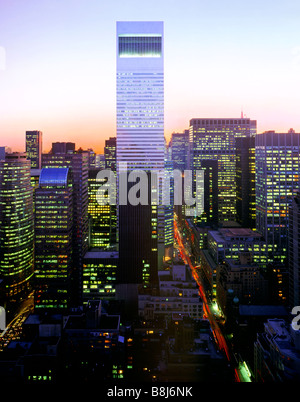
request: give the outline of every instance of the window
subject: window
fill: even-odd
[[[141,35],[139,36],[119,36],[119,57],[160,57],[162,49],[162,36],[145,36]]]

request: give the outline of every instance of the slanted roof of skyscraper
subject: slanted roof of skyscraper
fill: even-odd
[[[39,184],[41,186],[67,186],[69,168],[62,168],[46,167],[41,170]]]

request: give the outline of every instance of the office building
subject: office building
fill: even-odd
[[[189,270],[188,266],[184,265],[174,265],[169,268],[158,272],[159,279],[158,294],[152,295],[142,291],[139,295],[139,316],[144,319],[148,320],[159,319],[163,317],[176,321],[178,318],[189,317],[195,320],[199,320],[203,318],[203,306],[198,294],[198,288],[196,283]]]
[[[51,152],[53,154],[58,154],[73,153],[75,150],[75,143],[69,142],[54,142],[56,143],[52,143],[52,147]]]
[[[237,221],[242,227],[254,229],[256,228],[256,216],[255,193],[255,136],[245,137],[236,138],[236,203]]]
[[[91,249],[85,254],[83,262],[83,303],[85,303],[89,300],[106,299],[114,299],[115,297],[117,273],[119,256],[117,251],[113,250],[105,250],[93,248]]]
[[[4,160],[5,158],[6,153],[12,153],[12,149],[10,147],[4,146],[0,146],[0,160]]]
[[[218,305],[221,309],[225,317],[227,317],[230,310],[228,307],[228,301],[231,299],[229,290],[233,292],[234,296],[238,298],[239,303],[248,305],[251,304],[262,305],[268,303],[268,282],[261,273],[258,265],[253,262],[251,253],[247,252],[240,252],[237,259],[224,259],[221,263],[217,265],[216,280],[216,297]]]
[[[218,190],[218,161],[215,159],[207,159],[201,161],[200,165],[204,175],[204,181],[203,179],[204,189],[204,195],[203,212],[201,216],[197,220],[197,224],[201,226],[213,225],[217,225],[219,221],[218,208],[219,203]]]
[[[109,139],[105,141],[104,154],[104,169],[111,170],[116,174],[116,137],[110,137]],[[110,225],[110,243],[113,244],[117,243],[117,205],[112,205],[112,204],[108,207],[110,207],[110,214],[111,218]]]
[[[31,162],[31,168],[34,169],[41,169],[42,157],[42,132],[40,131],[34,130],[36,131],[26,131],[26,153],[27,157]]]
[[[174,169],[178,169],[184,171],[182,170],[188,169],[189,143],[189,130],[184,130],[184,133],[172,133],[169,145],[170,153],[170,157],[173,162]]]
[[[298,194],[293,198],[290,206],[289,206],[288,229],[288,249],[289,283],[289,304],[292,308],[300,305],[300,241],[300,193],[296,193]]]
[[[0,177],[1,181],[0,196],[0,273],[2,297],[6,303],[17,301],[31,289],[31,280],[34,270],[34,228],[33,205],[33,192],[30,181],[30,162],[26,157],[26,153],[6,153],[5,159],[0,160]]]
[[[286,265],[287,253],[288,217],[288,211],[292,198],[296,195],[299,188],[300,158],[300,134],[291,130],[287,133],[277,133],[270,131],[257,135],[255,144],[256,162],[256,230],[264,236],[268,249],[268,262]]]
[[[300,334],[299,330],[294,330],[285,320],[277,318],[273,318],[267,320],[264,324],[264,331],[257,334],[257,338],[254,345],[254,379],[256,383],[295,383],[299,382],[300,376]]]
[[[35,309],[40,310],[65,310],[70,307],[71,293],[71,278],[73,263],[73,192],[70,168],[53,168],[51,167],[42,169],[39,181],[39,186],[35,192]]]
[[[108,204],[105,205],[105,195],[100,192],[101,196],[103,196],[103,201],[99,202],[99,188],[107,182],[105,178],[100,180],[96,178],[100,169],[89,169],[88,178],[88,192],[89,200],[88,204],[89,224],[89,247],[107,248],[115,244],[115,232],[116,220],[115,214],[111,214],[112,206]]]
[[[51,153],[42,155],[42,167],[68,168],[70,169],[73,191],[73,249],[73,264],[71,277],[72,293],[73,301],[70,302],[76,306],[81,303],[82,287],[82,272],[83,258],[88,248],[88,169],[89,156],[87,152],[78,150],[74,151],[73,152],[73,147],[65,153]]]
[[[89,247],[108,248],[116,244],[116,206],[107,203],[107,197],[103,192],[99,191],[103,185],[107,182],[107,178],[100,179],[98,178],[99,168],[94,169],[89,169],[88,180],[88,192],[89,200],[88,204],[89,224]],[[103,199],[99,199],[100,195]]]
[[[111,137],[105,141],[104,154],[105,165],[105,169],[110,169],[115,172],[116,172],[116,137]]]
[[[208,232],[208,250],[213,259],[217,264],[222,262],[225,258],[238,260],[240,252],[249,252],[252,256],[253,262],[262,268],[266,267],[267,260],[266,253],[266,243],[260,233],[246,228],[221,228],[218,230],[213,230]]]
[[[235,204],[236,196],[236,155],[235,151],[236,147],[236,138],[241,137],[249,137],[256,134],[256,121],[247,118],[233,119],[212,119],[196,118],[190,120],[189,140],[190,144],[190,167],[194,172],[202,169],[202,162],[205,160],[216,160],[218,164],[218,220],[219,224],[227,223],[236,221],[236,208]]]
[[[140,169],[145,170],[149,176],[151,170],[156,172],[164,170],[164,65],[163,34],[163,22],[117,22],[117,135],[116,139],[118,180],[121,174],[127,175],[130,171]],[[119,281],[126,297],[134,293],[137,301],[136,285],[143,283],[147,285],[152,282],[157,282],[157,270],[162,264],[164,253],[164,205],[152,205],[150,196],[147,205],[119,205],[118,212],[118,236],[119,242],[120,274]],[[152,191],[151,185],[148,189],[150,195]]]

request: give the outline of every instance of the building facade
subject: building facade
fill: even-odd
[[[73,148],[66,153],[62,152],[43,154],[42,157],[42,167],[69,168],[71,173],[73,192],[73,219],[74,223],[73,228],[73,243],[74,247],[73,264],[71,278],[73,299],[72,303],[76,306],[81,303],[82,289],[82,272],[83,258],[88,248],[88,190],[88,170],[89,156],[88,152],[77,150],[73,152]]]
[[[42,157],[42,132],[40,131],[34,130],[36,131],[26,131],[26,153],[27,157],[31,162],[31,168],[34,169],[41,169]]]
[[[189,139],[190,145],[190,167],[194,172],[202,169],[202,162],[205,160],[216,160],[218,165],[218,177],[217,181],[218,189],[218,220],[220,224],[236,220],[236,207],[235,203],[236,197],[236,138],[243,137],[249,137],[256,134],[256,121],[248,118],[232,119],[213,119],[195,118],[190,120]]]
[[[164,113],[164,73],[163,22],[117,22],[117,134],[116,141],[117,181],[123,173],[127,178],[128,172],[135,170],[143,170],[149,175],[151,171],[163,171],[165,166]],[[128,295],[133,293],[132,288],[128,293],[125,289],[127,285],[135,287],[139,283],[143,283],[147,286],[150,282],[157,282],[157,269],[163,263],[165,238],[164,231],[164,205],[152,205],[149,197],[147,205],[129,205],[128,199],[126,205],[122,205],[118,196],[118,232],[120,267],[120,274],[119,281],[124,292]],[[147,188],[151,195],[152,190],[151,186]]]
[[[300,305],[300,242],[300,194],[298,193],[296,197],[293,198],[290,206],[289,207],[289,213],[288,244],[288,253],[289,275],[289,304],[291,307]]]
[[[171,139],[169,144],[170,152],[170,156],[173,163],[174,169],[178,169],[184,171],[182,170],[188,169],[189,142],[189,130],[184,130],[184,133],[172,133]]]
[[[18,301],[20,297],[31,289],[31,280],[34,270],[34,228],[33,205],[33,192],[30,173],[31,163],[26,157],[26,153],[6,153],[5,159],[0,160],[0,176],[1,180],[0,199],[0,274],[2,295],[6,303],[13,301]]]
[[[241,137],[236,139],[236,203],[237,221],[242,227],[255,229],[256,225],[256,216],[255,193],[255,136],[249,137]]]
[[[256,230],[261,233],[266,241],[268,249],[268,262],[286,265],[287,255],[288,215],[289,205],[299,189],[300,157],[300,134],[293,131],[286,133],[275,133],[273,130],[256,136],[255,150],[256,156]]]
[[[40,175],[39,186],[35,192],[35,309],[40,310],[65,310],[70,307],[71,293],[71,275],[73,264],[73,192],[71,176],[68,168],[43,168]]]

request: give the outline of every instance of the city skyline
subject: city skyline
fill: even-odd
[[[207,3],[190,0],[184,3],[152,1],[140,8],[134,0],[125,5],[118,1],[111,5],[100,2],[67,1],[63,3],[46,1],[39,3],[34,0],[24,3],[19,0],[1,5],[0,28],[0,107],[2,114],[0,125],[0,142],[16,151],[25,150],[24,133],[28,130],[41,130],[44,134],[44,152],[50,151],[52,142],[59,141],[61,137],[83,148],[92,147],[97,153],[103,153],[105,139],[116,135],[115,89],[116,85],[115,48],[116,22],[122,20],[163,21],[165,29],[165,136],[168,141],[173,132],[181,132],[188,128],[189,120],[193,118],[220,117],[229,118],[240,117],[241,113],[257,121],[257,133],[272,130],[286,133],[291,127],[300,132],[300,118],[297,112],[299,97],[296,90],[299,79],[300,60],[299,27],[296,22],[300,9],[295,0],[284,3],[265,1],[261,4],[257,1],[242,4],[236,1]]]
[[[83,0],[48,1],[28,0],[25,9],[20,0],[14,0],[3,7],[5,18],[3,32],[10,33],[11,42],[0,43],[0,80],[0,109],[5,117],[0,118],[0,141],[0,373],[3,381],[10,384],[98,384],[106,396],[126,396],[127,381],[150,385],[152,397],[193,396],[198,400],[203,393],[203,382],[222,383],[250,382],[294,384],[300,381],[300,273],[299,269],[300,253],[300,130],[297,124],[298,45],[296,35],[297,6],[291,1],[283,6],[269,1],[242,5],[235,0],[208,5],[201,1],[189,0],[184,4],[154,1],[140,10],[134,0],[124,5],[117,0],[113,6],[92,0],[83,6]],[[21,149],[18,135],[3,128],[16,130],[24,124]],[[151,394],[141,386],[135,389],[137,396]],[[283,57],[288,48],[294,58]],[[115,389],[104,389],[116,380]]]

